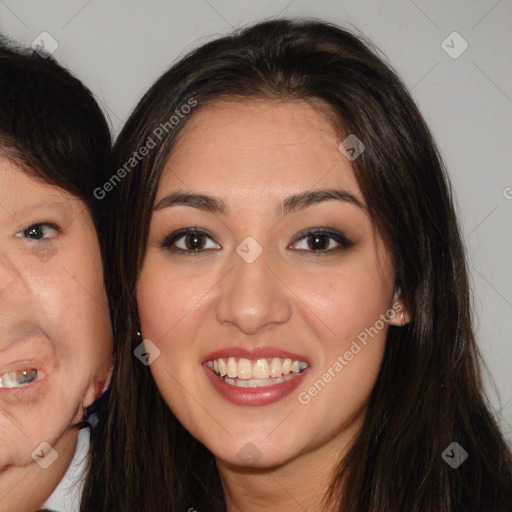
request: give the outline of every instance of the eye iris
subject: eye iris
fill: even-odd
[[[309,237],[308,242],[309,247],[313,250],[323,250],[327,248],[328,246],[328,236],[320,234],[316,234],[318,235],[313,235]]]
[[[43,235],[41,226],[32,226],[25,231],[25,236],[34,239],[41,239]]]
[[[186,245],[189,250],[199,250],[202,245],[203,239],[202,241],[203,235],[197,233],[193,233],[186,236]]]

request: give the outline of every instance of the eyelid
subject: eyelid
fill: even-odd
[[[294,243],[288,245],[288,248],[291,248],[299,242],[309,237],[320,234],[329,238],[339,245],[338,247],[325,250],[301,249],[296,250],[305,253],[311,253],[317,255],[326,255],[350,248],[354,243],[348,238],[344,232],[336,229],[319,226],[305,229],[296,234]],[[220,246],[213,238],[211,234],[204,228],[195,226],[180,229],[166,236],[159,246],[174,253],[187,256],[197,256],[213,249],[187,250],[173,246],[177,241],[189,234],[200,234],[210,239],[215,243]]]
[[[348,249],[355,244],[351,241],[344,232],[333,228],[319,227],[312,227],[301,231],[297,234],[294,242],[288,247],[290,247],[296,244],[300,241],[314,235],[319,234],[326,236],[330,238],[340,245],[340,249],[320,250],[317,251],[311,250],[306,251],[301,249],[301,251],[314,253],[316,252],[320,254],[327,254],[341,249]]]
[[[25,359],[16,361],[0,367],[0,376],[6,373],[14,371],[18,371],[26,369],[37,369],[43,371],[47,364],[43,359],[33,358],[31,359]]]
[[[197,251],[186,251],[182,249],[172,247],[175,242],[189,234],[195,234],[195,233],[203,235],[212,240],[215,244],[220,245],[214,238],[206,229],[207,228],[193,226],[195,227],[188,227],[177,230],[165,236],[163,240],[160,244],[161,247],[172,251],[175,248],[175,252],[179,252],[191,254],[198,254],[205,251],[204,249]],[[205,249],[210,250],[212,249]]]

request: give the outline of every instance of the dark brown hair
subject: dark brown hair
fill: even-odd
[[[112,192],[115,204],[111,221],[111,250],[115,256],[114,323],[117,335],[116,360],[107,420],[101,424],[94,443],[90,474],[85,488],[82,511],[141,510],[226,510],[214,456],[181,426],[159,394],[149,369],[133,357],[138,328],[136,285],[144,254],[153,203],[161,174],[180,131],[194,113],[178,116],[184,105],[195,103],[195,111],[214,99],[226,97],[318,101],[328,106],[347,134],[355,134],[365,145],[365,150],[352,166],[375,226],[387,242],[394,259],[397,288],[411,313],[412,323],[402,328],[390,327],[382,366],[368,405],[361,433],[338,468],[325,468],[333,473],[332,486],[324,491],[326,508],[346,512],[506,511],[512,501],[511,455],[484,395],[479,371],[480,359],[473,334],[466,263],[447,178],[433,138],[405,86],[369,43],[345,30],[323,22],[278,20],[263,22],[201,46],[172,67],[150,89],[136,107],[115,144],[116,169],[129,169]],[[127,163],[173,115],[181,117],[160,143],[140,161]],[[458,469],[452,469],[442,458],[443,451],[456,440],[470,455]]]

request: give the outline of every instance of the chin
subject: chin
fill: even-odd
[[[207,445],[207,448],[212,452],[216,459],[224,464],[233,468],[260,469],[266,469],[278,467],[289,462],[299,456],[299,452],[289,447],[278,446],[276,443],[269,443],[265,444],[262,438],[261,443],[254,441],[231,440],[228,445],[222,446],[217,446]]]

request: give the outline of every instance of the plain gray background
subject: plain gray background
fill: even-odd
[[[319,18],[361,31],[380,48],[411,90],[435,136],[452,180],[471,271],[477,338],[495,385],[487,384],[488,393],[499,415],[508,439],[512,442],[512,145],[512,0],[392,0],[388,1],[326,0],[263,0],[259,2],[242,0],[149,0],[48,0],[44,2],[24,0],[0,0],[0,32],[27,45],[44,37],[48,49],[52,40],[39,34],[46,31],[58,45],[53,56],[75,73],[95,94],[110,120],[113,133],[117,133],[140,97],[151,84],[174,60],[199,44],[254,21],[281,15],[288,17],[305,16]]]

